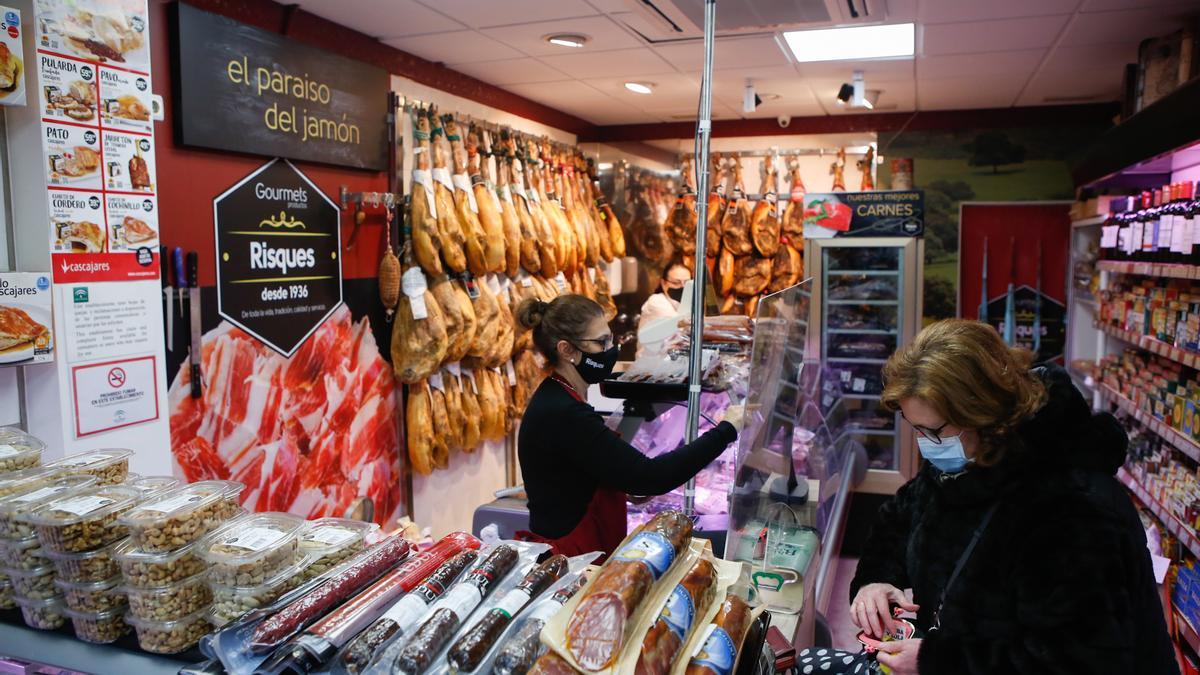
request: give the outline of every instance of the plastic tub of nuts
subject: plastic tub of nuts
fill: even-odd
[[[42,453],[45,448],[45,444],[35,437],[13,427],[0,427],[0,473],[6,473],[40,466]]]
[[[118,521],[129,529],[131,541],[142,550],[148,552],[167,552],[192,543],[219,526],[226,519],[222,516],[226,490],[215,482],[204,482],[176,488],[153,497],[127,512]]]
[[[15,599],[21,609],[25,624],[32,628],[43,630],[55,630],[65,625],[65,606],[61,596],[53,596],[41,599],[26,598],[19,595]]]
[[[85,612],[96,612],[107,611],[123,607],[126,603],[126,597],[117,589],[122,580],[119,575],[107,580],[96,582],[89,582],[77,583],[64,581],[60,579],[55,581],[55,585],[62,591],[67,607],[73,610]]]
[[[7,610],[16,609],[17,605],[15,599],[15,595],[11,581],[6,577],[0,576],[0,609]]]
[[[128,461],[133,452],[125,449],[101,449],[77,454],[65,457],[50,463],[46,466],[60,469],[70,475],[90,475],[96,478],[99,485],[119,485],[125,481],[128,473]]]
[[[298,535],[305,521],[298,517],[281,513],[260,513],[235,519],[198,542],[197,554],[211,564],[210,580],[219,585],[249,587],[263,584],[298,561]]]
[[[48,484],[34,484],[0,499],[0,537],[13,540],[27,539],[35,536],[35,529],[32,524],[23,521],[21,517],[60,497],[78,492],[95,485],[95,478],[88,476],[69,476],[55,480]]]
[[[0,540],[0,561],[6,567],[23,570],[30,570],[46,566],[51,563],[50,559],[44,555],[36,538],[21,540]]]
[[[225,520],[231,519],[242,513],[240,498],[245,488],[244,484],[236,481],[226,480],[208,480],[195,483],[191,485],[219,489],[223,495],[217,513]]]
[[[126,528],[118,523],[118,518],[133,507],[141,494],[135,489],[117,485],[89,488],[47,503],[35,511],[21,516],[27,522],[33,524],[44,549],[56,552],[78,552],[96,550],[126,536]]]
[[[22,491],[49,484],[64,474],[60,468],[42,466],[29,469],[0,474],[0,498]]]
[[[274,575],[264,583],[252,586],[227,586],[210,582],[212,593],[212,611],[209,617],[215,626],[221,627],[248,612],[270,604],[286,593],[298,587],[308,579],[305,573],[308,566],[313,562],[312,558],[304,557],[294,564]]]
[[[131,614],[126,616],[126,621],[135,629],[140,647],[145,651],[162,654],[176,654],[187,650],[197,644],[201,638],[210,632],[211,628],[205,612],[201,611],[178,620],[160,622],[142,620]]]
[[[140,588],[132,586],[124,586],[121,590],[127,594],[129,601],[130,613],[137,618],[150,621],[168,621],[180,619],[199,611],[208,609],[211,605],[213,594],[206,581],[205,575],[203,573],[166,586],[154,588]]]
[[[59,578],[65,581],[77,583],[103,581],[121,573],[113,554],[117,548],[126,540],[121,540],[97,550],[77,553],[64,553],[49,551],[45,553],[54,564]]]
[[[208,568],[208,563],[197,555],[195,543],[174,551],[165,553],[150,553],[140,550],[129,539],[117,544],[114,555],[119,564],[127,585],[145,588],[157,588],[195,576]]]
[[[299,543],[301,552],[313,559],[313,563],[308,567],[305,573],[306,578],[313,578],[322,574],[354,555],[365,549],[364,537],[379,527],[372,523],[338,518],[322,518],[317,520],[307,522],[300,535]]]
[[[3,572],[11,580],[16,596],[32,599],[43,599],[55,596],[60,594],[55,585],[55,573],[52,565],[31,570],[21,570],[4,567]]]
[[[180,483],[179,479],[168,476],[135,476],[132,472],[123,484],[136,489],[142,492],[143,499],[148,499],[166,491],[177,487]]]
[[[132,630],[126,622],[124,607],[102,612],[80,612],[68,608],[63,611],[71,619],[76,637],[85,642],[96,644],[106,644],[114,642]]]

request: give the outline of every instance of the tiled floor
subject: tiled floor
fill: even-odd
[[[855,637],[859,629],[852,623],[849,613],[849,601],[848,596],[850,584],[854,575],[858,560],[853,558],[840,558],[837,564],[837,571],[834,582],[834,586],[829,603],[829,613],[827,618],[833,639],[833,647],[855,651],[859,649],[860,645]]]

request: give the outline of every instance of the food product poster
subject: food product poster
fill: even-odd
[[[129,251],[144,247],[156,247],[159,243],[159,231],[157,201],[156,197],[118,194],[109,194],[106,198],[106,212],[110,239],[109,248],[113,251]]]
[[[151,110],[151,95],[149,78],[144,75],[114,68],[102,68],[99,77],[100,91],[98,105],[105,128],[133,131],[148,134],[152,131]]]
[[[0,366],[23,365],[52,361],[54,354],[52,303],[52,287],[49,273],[0,272]]]
[[[150,69],[147,9],[145,0],[80,0],[69,2],[62,0],[36,0],[37,30],[37,49],[147,73]]]
[[[924,199],[921,191],[884,191],[829,193],[810,193],[805,196],[804,223],[804,237],[811,239],[826,239],[836,237],[910,237],[922,235],[924,228]]]
[[[0,5],[0,59],[0,105],[26,105],[25,74],[25,58],[22,42],[22,34],[24,28],[20,11],[6,6]]]
[[[38,54],[38,64],[39,69],[41,113],[44,119],[94,125],[97,118],[97,89],[96,66],[77,59],[47,54]]]
[[[152,194],[155,190],[155,179],[153,141],[152,137],[105,130],[103,134],[103,162],[105,186],[106,190]]]
[[[95,363],[73,367],[71,371],[76,418],[76,437],[83,437],[157,419],[159,415],[158,389],[156,384],[157,362],[155,357],[147,356],[133,359]]]
[[[48,185],[52,187],[60,186],[86,190],[99,190],[101,186],[101,156],[100,133],[97,129],[65,123],[43,123],[43,140],[44,162]]]
[[[105,251],[106,236],[103,195],[98,192],[91,192],[50,189],[48,193],[50,221],[48,225],[51,251],[57,253],[99,253]]]

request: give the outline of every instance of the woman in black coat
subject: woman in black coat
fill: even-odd
[[[1094,414],[1063,369],[1049,364],[1030,370],[1029,352],[1009,349],[989,325],[956,319],[931,325],[891,358],[884,369],[884,404],[900,412],[916,430],[926,466],[880,509],[851,587],[852,617],[869,635],[891,628],[893,607],[915,612],[920,638],[887,643],[877,659],[898,675],[1023,674],[1164,675],[1178,672],[1141,524],[1131,500],[1114,476],[1125,459],[1127,438],[1112,414]],[[912,589],[911,604],[901,589]]]

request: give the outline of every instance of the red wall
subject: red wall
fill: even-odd
[[[1026,285],[1034,289],[1037,279],[1037,240],[1041,240],[1043,249],[1042,292],[1064,304],[1066,300],[1070,234],[1069,204],[1016,203],[1009,204],[963,204],[959,243],[960,278],[958,283],[960,316],[970,318],[977,316],[981,293],[985,236],[988,250],[988,297],[994,298],[1005,293],[1015,264],[1015,286]]]
[[[202,286],[215,286],[213,219],[212,201],[215,197],[271,158],[186,148],[176,145],[174,137],[171,67],[171,23],[168,19],[168,4],[150,3],[153,90],[164,98],[166,110],[165,121],[156,124],[156,159],[162,241],[164,245],[198,251],[200,260],[199,281]],[[370,214],[362,227],[354,249],[343,251],[343,274],[347,279],[375,276],[385,234],[382,211]],[[336,202],[342,185],[353,191],[384,191],[387,187],[387,174],[294,162],[323,191]],[[348,209],[343,214],[343,249],[351,234],[353,211]]]

